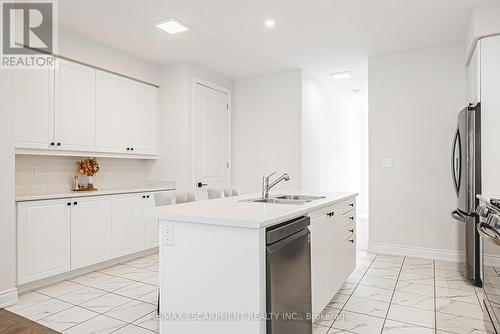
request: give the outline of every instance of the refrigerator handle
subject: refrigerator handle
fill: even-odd
[[[453,141],[451,157],[451,162],[452,176],[453,184],[457,195],[458,197],[460,189],[461,167],[462,169],[461,162],[461,145],[460,132],[458,126],[453,140]],[[457,143],[459,146],[459,155],[457,158],[455,154]],[[458,158],[457,162],[459,167],[458,174],[459,179],[457,180],[457,173],[456,166],[456,159]]]
[[[465,223],[465,217],[457,210],[455,210],[451,212],[451,217],[456,220],[462,223]]]

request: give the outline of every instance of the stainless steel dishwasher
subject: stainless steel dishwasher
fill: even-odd
[[[270,228],[266,231],[267,271],[266,281],[267,293],[267,334],[312,334],[311,305],[311,265],[310,232],[308,228],[310,221],[310,217],[301,217]]]

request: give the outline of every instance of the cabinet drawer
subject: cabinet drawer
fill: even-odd
[[[356,236],[354,233],[351,237],[345,240],[343,245],[344,247],[343,251],[344,259],[345,267],[344,265],[345,275],[346,277],[350,275],[355,269],[356,265]]]
[[[352,223],[345,226],[344,231],[344,236],[343,240],[352,239],[354,239],[354,236],[356,232],[356,226],[355,222],[352,222]]]

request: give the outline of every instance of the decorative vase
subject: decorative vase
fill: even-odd
[[[88,184],[87,188],[90,190],[94,189],[93,180],[94,182],[94,176],[88,176]]]

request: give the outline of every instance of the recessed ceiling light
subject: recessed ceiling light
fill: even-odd
[[[335,79],[348,79],[352,77],[351,73],[348,71],[345,71],[341,72],[331,73],[331,76]]]
[[[265,21],[265,26],[268,28],[274,28],[276,24],[275,20],[271,19],[269,19]]]
[[[171,34],[175,34],[189,30],[189,27],[177,19],[175,18],[169,18],[164,20],[163,20],[156,23],[156,26],[161,29]]]
[[[360,91],[359,89],[355,89],[351,91],[356,94],[361,92]]]

